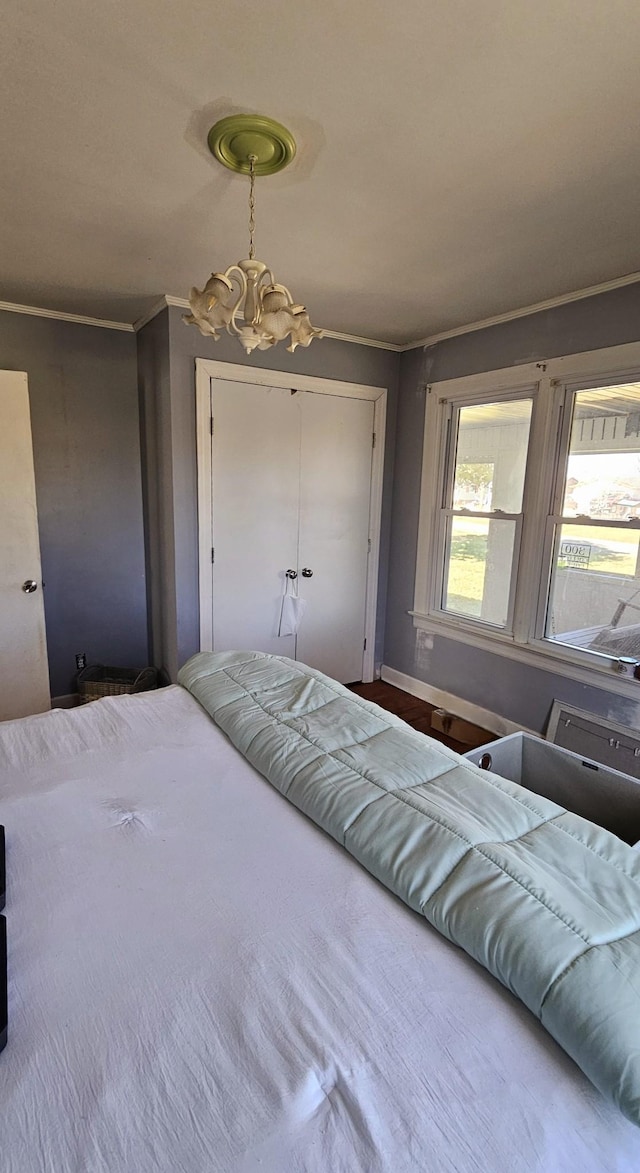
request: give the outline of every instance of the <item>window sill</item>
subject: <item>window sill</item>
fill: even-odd
[[[558,676],[577,681],[581,684],[640,701],[640,682],[614,669],[610,657],[603,657],[602,666],[584,662],[581,656],[573,656],[569,649],[549,646],[547,642],[538,641],[527,644],[516,643],[512,637],[499,632],[493,633],[478,629],[462,620],[458,622],[446,620],[436,616],[413,610],[407,613],[413,618],[414,627],[440,636],[445,639],[452,639]]]

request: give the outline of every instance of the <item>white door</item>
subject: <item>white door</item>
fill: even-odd
[[[13,719],[50,709],[50,701],[33,458],[27,378],[25,373],[0,371],[0,720]]]
[[[213,650],[252,649],[290,656],[317,668],[346,683],[362,677],[367,578],[373,418],[373,402],[214,379],[212,385],[213,442],[212,447],[213,512]],[[297,573],[296,584],[307,605],[297,637],[277,635],[287,570]]]
[[[364,646],[374,405],[371,401],[304,393],[300,397],[301,421],[299,580],[299,592],[307,604],[297,637],[296,658],[345,683],[361,680]]]
[[[299,414],[289,389],[259,387],[249,384],[216,380],[213,386],[212,410],[214,421],[212,452],[213,502],[213,650],[258,650],[295,658],[295,637],[277,637],[286,570],[297,566],[300,431]]]

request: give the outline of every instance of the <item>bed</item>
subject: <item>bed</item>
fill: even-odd
[[[388,891],[256,772],[186,689],[174,685],[153,693],[115,698],[0,725],[0,819],[7,832],[7,926],[9,945],[9,1041],[0,1058],[0,1137],[3,1173],[357,1173],[436,1171],[440,1173],[552,1173],[638,1170],[640,1134],[593,1086],[522,1005],[481,968]]]

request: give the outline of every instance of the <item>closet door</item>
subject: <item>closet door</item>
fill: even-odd
[[[270,388],[216,379],[212,381],[213,438],[212,443],[213,518],[213,650],[255,650],[295,657],[295,636],[278,637],[278,624],[286,569],[297,569],[300,447],[300,413],[297,398],[289,389]]]
[[[321,394],[299,393],[301,417],[300,504],[300,534],[298,556],[299,592],[307,604],[297,637],[296,658],[345,683],[361,680],[364,644],[374,404],[370,401]]]

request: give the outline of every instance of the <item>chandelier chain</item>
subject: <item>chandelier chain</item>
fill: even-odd
[[[255,169],[256,155],[249,155],[250,171],[249,217],[249,259],[253,260],[255,257],[254,237],[255,227],[255,195],[254,191],[255,183]]]

